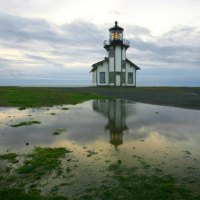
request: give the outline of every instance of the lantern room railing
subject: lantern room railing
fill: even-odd
[[[127,46],[130,46],[130,41],[129,40],[123,39],[123,44]]]
[[[110,40],[105,40],[103,44],[105,46],[111,45],[110,44]]]
[[[130,45],[130,41],[125,39],[123,39],[122,42],[123,44],[129,47]],[[114,40],[105,40],[103,44],[104,46],[104,47],[109,45],[112,43],[110,42]]]

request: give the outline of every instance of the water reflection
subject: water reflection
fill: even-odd
[[[123,135],[127,133],[128,133],[129,130],[127,125],[126,123],[126,119],[128,115],[130,115],[133,110],[132,107],[129,106],[129,101],[127,100],[115,99],[117,100],[111,100],[105,99],[107,100],[94,100],[93,103],[93,110],[104,115],[107,119],[108,117],[108,122],[105,127],[105,132],[108,134],[110,134],[110,143],[114,145],[116,149],[119,145],[123,144]]]
[[[142,150],[146,153],[165,146],[175,146],[179,149],[187,149],[199,156],[199,147],[200,137],[199,133],[200,127],[200,111],[162,106],[151,105],[131,102],[130,101],[117,99],[118,100],[99,100],[89,101],[73,106],[67,106],[69,110],[63,110],[61,105],[50,108],[32,109],[28,109],[21,111],[16,108],[0,108],[0,150],[17,149],[21,149],[28,142],[29,146],[54,145],[63,144],[64,141],[69,142],[69,141],[78,143],[80,145],[90,145],[97,149],[97,145],[101,149],[110,148],[110,143],[115,147],[121,150],[129,149],[140,145]],[[41,124],[14,128],[9,125],[31,120],[41,121]],[[54,129],[64,129],[68,131],[58,136],[53,136]],[[55,112],[55,116],[50,114]],[[142,145],[146,145],[144,149]]]
[[[199,189],[200,165],[200,136],[199,132],[200,128],[200,111],[153,105],[138,103],[118,99],[116,100],[97,100],[84,102],[80,104],[72,106],[67,105],[63,106],[56,106],[49,108],[19,110],[16,108],[0,108],[0,153],[10,152],[25,153],[36,146],[63,147],[72,150],[73,154],[80,165],[77,171],[77,183],[84,182],[82,185],[86,185],[85,180],[98,180],[97,175],[102,173],[108,163],[115,163],[120,160],[124,165],[131,166],[136,166],[141,170],[147,166],[151,166],[152,170],[158,167],[171,174],[175,174],[178,179],[183,181],[189,178]],[[36,124],[29,126],[23,126],[15,128],[9,125],[31,120],[41,121],[41,124]],[[66,129],[67,131],[59,135],[53,134],[56,129]],[[81,185],[75,185],[74,191]],[[86,172],[90,172],[89,176]],[[63,110],[63,107],[68,108]]]

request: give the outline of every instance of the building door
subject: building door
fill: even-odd
[[[116,86],[120,86],[121,84],[121,76],[120,75],[116,75]]]

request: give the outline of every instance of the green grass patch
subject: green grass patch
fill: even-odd
[[[18,110],[25,110],[27,108],[25,107],[19,107]]]
[[[62,196],[47,196],[43,196],[39,190],[33,190],[26,192],[22,189],[18,188],[1,188],[0,190],[0,194],[1,200],[66,200],[69,198]]]
[[[55,129],[55,132],[54,130],[53,135],[60,135],[62,133],[67,131],[67,129],[63,128],[57,128],[59,129]]]
[[[11,163],[14,164],[18,162],[19,161],[15,158],[17,158],[17,154],[15,153],[10,153],[6,154],[0,155],[0,159],[2,160],[6,160]]]
[[[108,169],[110,172],[110,179],[101,183],[100,186],[88,187],[84,193],[78,198],[83,199],[105,199],[114,200],[118,199],[135,200],[157,200],[155,199],[164,200],[175,200],[173,199],[180,200],[195,200],[199,199],[200,195],[194,193],[188,189],[177,184],[175,178],[170,175],[145,174],[138,173],[135,167],[131,168],[123,167],[121,163],[122,162],[119,162],[109,165]]]
[[[63,108],[61,109],[63,110],[68,110],[70,109],[65,107]]]
[[[90,157],[94,155],[95,155],[99,154],[93,150],[89,150],[85,151],[87,152],[87,157]]]
[[[21,122],[17,124],[10,125],[11,127],[15,127],[24,126],[35,124],[41,124],[41,122],[37,121],[28,121],[26,122]]]
[[[181,151],[183,152],[187,155],[191,155],[191,152],[186,150],[185,151]]]
[[[0,87],[0,106],[14,106],[23,108],[36,107],[40,107],[57,105],[70,104],[75,104],[80,103],[87,100],[103,98],[103,97],[99,95],[93,94],[87,92],[83,92],[67,90],[64,88],[47,88],[27,87]]]
[[[32,180],[39,179],[43,177],[45,175],[49,174],[53,171],[54,171],[58,174],[60,174],[62,170],[61,165],[61,161],[60,159],[64,157],[66,153],[68,153],[72,152],[64,148],[44,148],[38,147],[34,149],[33,153],[27,155],[26,158],[26,159],[23,164],[18,170],[19,174],[24,174],[29,178]]]

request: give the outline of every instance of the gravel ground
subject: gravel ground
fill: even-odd
[[[102,95],[110,97],[119,98],[130,100],[137,102],[149,103],[150,104],[164,105],[184,108],[195,109],[200,109],[200,87],[192,87],[194,88],[188,87],[139,87],[135,88],[125,87],[77,87],[73,88],[64,88],[68,91],[90,92],[88,93],[90,93]]]

